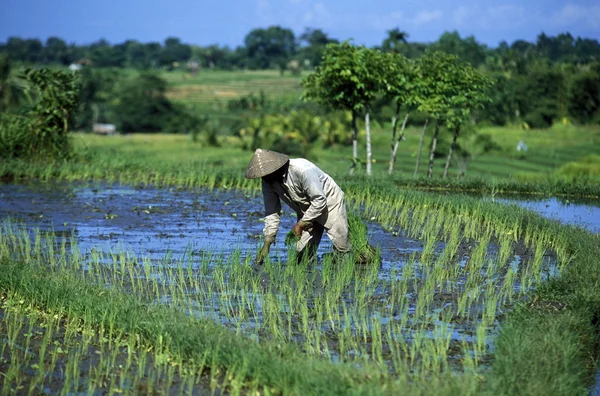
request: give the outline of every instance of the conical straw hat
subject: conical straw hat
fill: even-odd
[[[251,160],[245,173],[245,178],[252,179],[262,177],[274,172],[286,164],[290,157],[284,154],[268,150],[258,149],[257,148]]]

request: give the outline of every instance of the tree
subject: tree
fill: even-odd
[[[204,47],[200,47],[196,46],[192,47],[192,54],[194,58],[198,59],[203,67],[207,67],[211,69],[219,68],[220,69],[230,69],[234,66],[233,61],[234,54],[232,50],[226,46],[220,48],[217,44]]]
[[[275,67],[281,68],[279,70],[284,70],[287,63],[296,51],[296,45],[294,33],[289,29],[285,29],[279,26],[272,26],[266,29],[253,29],[245,38],[245,47],[248,60],[248,66],[253,69],[265,69]]]
[[[326,33],[319,29],[313,29],[307,28],[299,38],[299,44],[298,57],[303,61],[308,61],[311,67],[315,67],[319,65],[324,51],[327,45],[331,43],[338,43],[338,40],[329,38]]]
[[[170,37],[165,40],[164,46],[160,54],[159,61],[162,66],[166,66],[169,68],[173,67],[173,64],[177,62],[185,62],[190,59],[192,53],[192,49],[189,45],[181,43],[181,39],[174,37]]]
[[[407,40],[409,36],[409,34],[403,31],[399,30],[399,28],[395,28],[387,31],[387,36],[382,43],[381,48],[382,52],[399,53],[402,46],[407,44]]]
[[[117,88],[120,82],[125,79],[125,72],[120,69],[114,68],[105,68],[85,67],[79,73],[81,80],[81,92],[79,100],[79,107],[75,119],[74,127],[78,129],[91,130],[94,123],[100,122],[109,123],[114,123],[115,119],[112,113],[112,106],[118,96],[118,92]]]
[[[87,55],[96,67],[124,67],[126,57],[124,48],[110,45],[104,38],[91,44],[87,51]]]
[[[432,177],[435,153],[440,126],[440,122],[445,120],[449,114],[449,109],[453,108],[451,98],[457,94],[458,86],[456,79],[459,68],[459,63],[457,55],[451,55],[436,51],[425,55],[418,60],[416,66],[417,72],[419,76],[419,81],[416,85],[416,101],[418,104],[418,109],[428,114],[426,121],[426,126],[430,116],[436,120],[430,151],[428,173],[428,177]],[[416,173],[418,169],[419,153],[417,157]],[[421,139],[420,147],[423,145]]]
[[[22,39],[18,37],[9,37],[5,45],[5,49],[13,60],[29,63],[36,63],[41,61],[43,56],[43,45],[39,39]]]
[[[600,122],[600,63],[596,68],[579,74],[572,79],[569,90],[569,96],[568,100],[569,106],[569,114],[577,121],[583,123],[591,122],[595,120]]]
[[[415,77],[413,65],[402,55],[396,53],[386,54],[386,60],[389,64],[386,69],[389,74],[387,77],[388,85],[385,95],[388,98],[395,104],[395,112],[392,121],[392,133],[388,174],[392,174],[396,158],[399,142],[404,138],[404,131],[409,114],[408,108],[400,130],[397,135],[397,127],[400,114],[400,110],[403,105],[410,107],[416,104],[414,97],[413,90],[415,82]]]
[[[372,173],[372,155],[371,144],[370,121],[370,105],[377,95],[381,93],[387,94],[391,91],[392,80],[397,81],[397,75],[393,72],[398,69],[396,64],[388,61],[383,53],[378,50],[361,47],[359,49],[358,67],[356,70],[358,80],[356,82],[358,86],[362,86],[364,90],[361,98],[365,115],[366,145],[367,156],[366,163],[366,172],[369,177]]]
[[[431,50],[436,51],[441,51],[450,54],[456,55],[460,60],[471,63],[474,66],[478,66],[485,61],[487,52],[487,46],[477,43],[473,35],[465,38],[466,39],[462,39],[457,31],[453,32],[446,32],[441,35],[437,42],[433,43],[430,47]]]
[[[42,57],[45,63],[56,63],[64,65],[68,65],[72,60],[71,54],[68,46],[65,41],[60,38],[56,37],[49,37],[46,41],[45,45],[42,52],[43,56]]]
[[[146,47],[145,45],[135,40],[127,40],[124,44],[123,42],[125,57],[125,65],[130,68],[145,69],[151,67],[151,65],[147,58]]]
[[[446,122],[448,127],[454,130],[453,139],[449,149],[442,177],[446,179],[452,155],[457,145],[457,140],[461,129],[461,125],[471,114],[474,109],[481,108],[485,102],[489,102],[490,98],[487,94],[487,90],[491,87],[492,83],[491,79],[475,69],[469,64],[464,63],[449,71],[453,73],[453,83],[454,85],[453,94],[449,99],[449,106],[446,111],[445,116]]]
[[[352,166],[350,170],[351,175],[357,166],[358,158],[358,133],[356,125],[356,116],[358,111],[365,110],[365,118],[367,133],[367,175],[371,170],[370,136],[369,123],[369,105],[377,93],[381,91],[383,71],[379,68],[383,61],[382,54],[378,51],[356,47],[346,41],[340,44],[329,44],[326,48],[322,62],[314,71],[301,82],[305,90],[303,94],[303,99],[311,99],[337,109],[344,109],[352,112],[353,153]]]
[[[173,113],[173,106],[165,95],[167,87],[167,82],[154,73],[144,72],[122,84],[117,94],[118,103],[114,108],[114,110],[119,128],[122,132],[160,132],[169,120]]]
[[[532,68],[530,72],[523,76],[519,76],[516,87],[515,100],[521,116],[526,121],[528,125],[534,128],[545,128],[551,126],[554,120],[558,117],[567,115],[567,86],[566,75],[559,67],[537,66]]]
[[[30,120],[30,132],[21,148],[28,157],[41,157],[64,158],[69,157],[71,150],[71,146],[68,134],[72,115],[78,101],[80,85],[78,77],[69,71],[42,69],[27,69],[21,77],[29,83],[29,89],[35,92],[36,102],[28,114]]]

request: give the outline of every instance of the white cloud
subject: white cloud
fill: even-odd
[[[587,7],[571,3],[565,5],[558,11],[549,16],[547,21],[552,27],[567,28],[577,25],[582,25],[582,27],[596,29],[600,28],[600,6],[593,6]]]
[[[263,25],[278,25],[298,31],[302,30],[307,27],[321,28],[326,29],[335,27],[338,23],[332,16],[325,4],[321,2],[317,2],[310,0],[288,0],[286,5],[278,7],[272,7],[268,0],[258,0],[256,9],[258,22]]]
[[[442,11],[438,9],[434,10],[423,10],[418,12],[409,22],[411,22],[415,25],[418,26],[430,23],[437,20],[441,19],[443,15]]]
[[[270,12],[270,5],[269,0],[258,0],[257,3],[257,13],[258,11],[259,15],[263,15],[266,13]]]
[[[531,13],[527,18],[527,13],[523,7],[505,4],[502,5],[483,7],[475,5],[473,6],[461,6],[456,8],[451,14],[450,20],[452,24],[451,29],[464,30],[471,30],[474,28],[486,30],[499,30],[519,26],[525,23],[530,23],[536,19]]]
[[[302,20],[307,26],[311,24],[322,27],[332,27],[333,23],[333,20],[329,11],[326,6],[322,3],[315,3],[310,6],[309,9],[304,12]]]

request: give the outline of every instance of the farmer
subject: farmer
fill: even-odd
[[[254,154],[245,173],[247,179],[262,178],[262,190],[265,208],[264,243],[256,258],[256,265],[262,264],[275,240],[280,224],[281,200],[296,212],[298,220],[292,231],[298,239],[296,246],[299,262],[305,258],[314,259],[324,231],[326,231],[333,244],[335,251],[345,253],[350,251],[348,223],[343,192],[332,178],[308,160],[300,158],[290,159],[287,155],[268,150],[257,149]]]

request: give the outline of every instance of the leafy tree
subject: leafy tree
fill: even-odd
[[[444,32],[437,41],[430,46],[430,50],[435,51],[441,51],[450,54],[456,55],[460,60],[471,63],[474,66],[478,66],[485,62],[487,51],[488,51],[486,46],[478,43],[473,36],[466,37],[465,39],[461,38],[458,32],[454,31],[455,32]]]
[[[392,133],[388,174],[392,174],[396,158],[399,142],[403,140],[405,127],[409,116],[409,108],[416,104],[414,93],[413,91],[415,83],[415,76],[413,64],[406,59],[403,55],[396,53],[386,54],[386,62],[389,62],[385,70],[389,74],[386,78],[388,85],[384,95],[391,100],[395,105],[395,112],[392,121]],[[408,108],[399,133],[397,133],[397,127],[400,116],[400,108],[404,105]]]
[[[449,105],[448,96],[452,94],[454,89],[452,81],[451,72],[458,62],[458,56],[452,55],[437,51],[427,53],[416,61],[415,67],[415,71],[418,77],[414,88],[415,100],[417,104],[417,109],[427,114],[421,135],[414,174],[418,173],[420,158],[425,133],[430,117],[436,120],[430,151],[428,175],[431,178],[434,157],[440,126],[440,121]]]
[[[487,92],[493,83],[491,79],[475,69],[469,64],[464,63],[458,65],[455,69],[449,70],[453,75],[454,92],[449,99],[449,106],[446,111],[445,117],[447,125],[454,129],[453,139],[449,149],[443,173],[443,178],[446,178],[453,153],[457,145],[457,141],[461,128],[462,123],[471,115],[473,110],[483,107],[484,103],[490,100]]]
[[[192,53],[192,49],[189,45],[181,43],[181,39],[174,37],[170,37],[165,40],[165,43],[160,55],[159,61],[162,66],[166,66],[169,68],[171,68],[175,62],[184,62],[190,59]]]
[[[126,57],[124,48],[110,45],[104,38],[91,44],[87,51],[87,55],[96,67],[124,67]]]
[[[419,78],[418,82],[415,86],[416,95],[415,99],[418,104],[418,109],[428,114],[427,123],[430,116],[436,120],[434,132],[431,145],[429,158],[428,177],[432,176],[435,153],[440,126],[440,122],[449,120],[447,119],[453,116],[454,98],[458,93],[459,88],[458,77],[460,70],[460,64],[457,56],[447,54],[437,51],[425,55],[417,61],[416,68]],[[415,173],[418,171],[418,166],[424,133],[426,127],[425,125],[421,138]]]
[[[339,43],[338,40],[328,37],[326,33],[319,29],[313,29],[307,28],[299,38],[299,44],[298,57],[303,61],[307,60],[312,67],[315,67],[319,65],[321,61],[323,53],[327,45],[333,43]]]
[[[70,50],[67,44],[63,39],[56,37],[49,37],[46,41],[42,53],[42,57],[45,63],[55,63],[64,65],[68,65],[72,60],[72,55]]]
[[[24,39],[17,37],[9,37],[4,47],[5,51],[7,51],[13,61],[18,61],[30,63],[36,63],[42,61],[43,55],[42,57],[43,46],[40,40],[36,39]]]
[[[122,70],[115,68],[105,68],[85,67],[79,73],[81,80],[81,91],[78,109],[74,122],[74,127],[78,129],[91,130],[94,123],[114,123],[115,119],[112,113],[112,107],[118,95],[116,88],[125,78],[125,74]]]
[[[13,155],[31,158],[68,158],[71,153],[71,145],[68,133],[72,114],[77,104],[80,86],[78,77],[71,72],[43,68],[39,69],[26,69],[22,78],[29,83],[28,90],[33,91],[30,96],[37,99],[33,107],[26,115],[29,120],[27,130],[20,131],[22,138],[20,144],[15,146],[16,151]]]
[[[361,47],[359,49],[358,66],[356,70],[357,86],[364,90],[360,98],[362,101],[365,114],[366,146],[367,155],[366,162],[366,172],[369,177],[372,172],[372,155],[370,125],[370,118],[371,104],[378,94],[382,93],[386,94],[390,92],[393,83],[398,82],[398,76],[395,72],[400,67],[394,62],[388,61],[386,55],[378,50]]]
[[[560,69],[543,66],[533,68],[526,76],[519,76],[516,88],[516,101],[519,112],[525,121],[533,128],[543,128],[551,126],[555,118],[567,115],[566,103],[567,91],[566,79],[564,74]]]
[[[203,67],[207,67],[211,69],[230,69],[234,67],[235,61],[234,52],[226,46],[220,47],[217,45],[211,45],[206,47],[192,46],[192,56],[200,61],[200,63]]]
[[[117,93],[117,103],[114,107],[114,111],[120,131],[125,133],[130,132],[156,132],[161,131],[169,120],[173,113],[173,106],[166,96],[167,82],[154,73],[148,72],[142,72],[141,74],[121,84]]]
[[[162,48],[161,44],[157,42],[143,43],[145,55],[145,64],[149,65],[150,68],[154,68],[159,66],[160,59]]]
[[[151,67],[151,63],[147,56],[147,51],[145,45],[135,40],[128,40],[121,45],[124,47],[125,61],[125,66],[131,68],[142,69],[146,69]]]
[[[579,122],[586,123],[594,121],[600,121],[600,64],[596,64],[596,67],[575,76],[572,80],[569,89],[568,97],[569,109],[569,114]]]
[[[302,83],[304,89],[303,98],[311,99],[336,109],[342,109],[350,111],[352,115],[353,149],[353,164],[349,172],[353,173],[357,165],[358,154],[356,118],[357,112],[365,109],[365,117],[367,133],[367,173],[370,174],[371,168],[369,117],[369,104],[381,90],[383,73],[381,66],[384,62],[381,52],[362,47],[356,47],[347,42],[339,44],[329,44],[326,48],[322,62]]]
[[[315,143],[319,140],[326,146],[335,143],[343,132],[345,125],[345,121],[330,115],[325,116],[317,115],[307,110],[293,110],[287,114],[273,113],[256,115],[247,119],[245,123],[238,133],[243,148],[253,150],[259,147],[270,147],[284,153],[308,157]]]
[[[284,70],[287,63],[296,51],[296,45],[294,33],[290,29],[286,29],[279,26],[272,26],[266,29],[253,29],[245,38],[245,48],[248,60],[248,66],[253,69],[265,69],[274,67],[278,67],[280,70]]]
[[[494,82],[493,89],[490,89],[488,93],[491,99],[489,103],[484,107],[473,112],[479,119],[488,121],[494,125],[505,125],[516,121],[515,118],[517,115],[516,92],[517,88],[516,83],[520,79],[508,76],[503,73],[489,73],[488,75]]]

